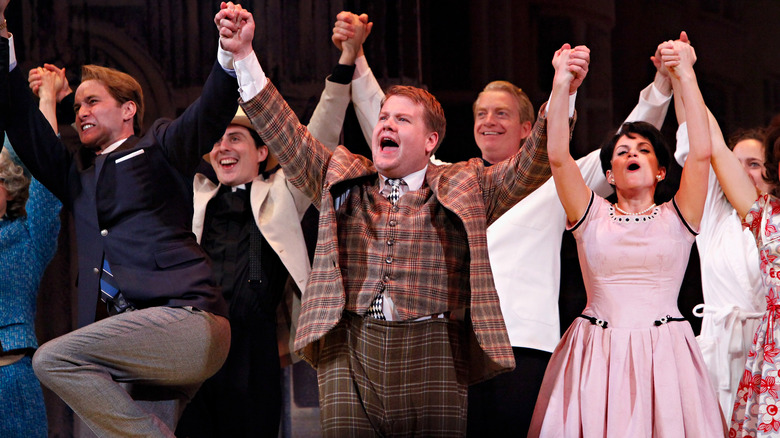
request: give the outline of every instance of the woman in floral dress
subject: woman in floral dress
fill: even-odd
[[[702,216],[707,190],[710,155],[710,142],[706,109],[692,68],[695,56],[690,45],[677,41],[661,45],[662,62],[670,69],[674,90],[686,110],[691,150],[682,173],[680,187],[673,200],[658,206],[654,203],[657,183],[665,178],[670,157],[659,131],[645,123],[626,124],[602,150],[602,161],[608,181],[615,186],[618,201],[614,205],[590,192],[568,150],[566,102],[571,75],[568,71],[568,45],[557,52],[553,63],[556,71],[548,111],[548,155],[558,194],[577,242],[589,304],[564,335],[548,364],[528,437],[724,437],[725,424],[703,360],[689,324],[682,317],[675,303],[690,250]]]
[[[743,225],[749,229],[755,237],[759,253],[759,264],[766,293],[766,309],[758,329],[753,338],[753,345],[748,355],[744,373],[737,392],[729,433],[729,437],[780,437],[780,381],[777,376],[780,359],[780,349],[777,342],[780,337],[780,328],[777,323],[780,315],[780,214],[780,180],[777,173],[780,162],[780,127],[775,127],[768,132],[765,141],[765,168],[764,179],[770,186],[770,194],[761,194],[752,181],[737,158],[726,146],[719,132],[713,134],[712,166],[729,201],[743,220]]]

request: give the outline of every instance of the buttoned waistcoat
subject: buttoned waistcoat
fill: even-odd
[[[339,250],[350,250],[340,247],[337,238],[337,209],[335,199],[352,187],[375,184],[378,174],[372,162],[366,158],[352,154],[341,146],[332,153],[311,136],[270,82],[260,93],[242,106],[271,151],[277,156],[290,181],[308,196],[320,211],[317,246],[311,274],[302,305],[295,348],[302,357],[316,367],[319,357],[320,339],[340,321],[345,303],[345,293],[339,265]],[[446,166],[429,165],[425,178],[438,202],[456,215],[463,224],[469,244],[471,261],[470,268],[470,338],[466,341],[469,354],[470,382],[477,382],[514,368],[514,361],[491,273],[487,250],[486,226],[549,178],[550,171],[547,159],[545,123],[536,123],[531,139],[518,154],[507,160],[487,168],[477,159]]]

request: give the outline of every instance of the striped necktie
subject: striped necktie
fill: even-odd
[[[104,302],[109,302],[114,299],[119,291],[118,286],[111,271],[108,261],[104,258],[100,280],[101,298]]]

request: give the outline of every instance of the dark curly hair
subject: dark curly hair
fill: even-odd
[[[615,148],[620,138],[624,136],[633,139],[638,135],[647,139],[653,147],[659,166],[669,171],[671,162],[671,152],[668,144],[659,130],[651,124],[644,122],[627,122],[622,125],[617,133],[608,138],[601,148],[600,153],[601,166],[604,173],[612,168],[611,160]],[[667,186],[667,178],[656,184],[655,202],[659,204],[668,200],[673,196],[673,189]],[[615,198],[610,197],[609,200],[615,200]]]
[[[740,129],[733,133],[729,138],[727,144],[728,148],[733,151],[736,145],[740,142],[747,140],[755,140],[759,142],[763,145],[765,140],[766,134],[766,129],[760,127],[758,128],[744,129]]]
[[[669,146],[658,129],[651,124],[644,122],[627,122],[622,125],[616,134],[604,143],[600,152],[600,157],[602,169],[605,174],[607,170],[611,170],[611,161],[614,150],[619,139],[624,136],[633,139],[638,135],[648,139],[652,146],[658,161],[659,166],[665,169],[669,168],[671,157]]]
[[[780,125],[771,125],[768,129],[764,140],[765,170],[763,177],[766,182],[770,185],[770,193],[776,197],[780,197],[780,176],[778,170],[780,163]]]

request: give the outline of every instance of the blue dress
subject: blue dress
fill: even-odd
[[[26,206],[28,215],[12,220],[0,220],[0,351],[5,352],[16,350],[33,350],[38,347],[34,327],[37,294],[41,277],[56,250],[59,221],[60,202],[36,180],[32,180],[29,199]],[[47,437],[46,413],[40,385],[32,370],[30,355],[8,366],[0,367],[0,437],[6,438],[19,437]]]

